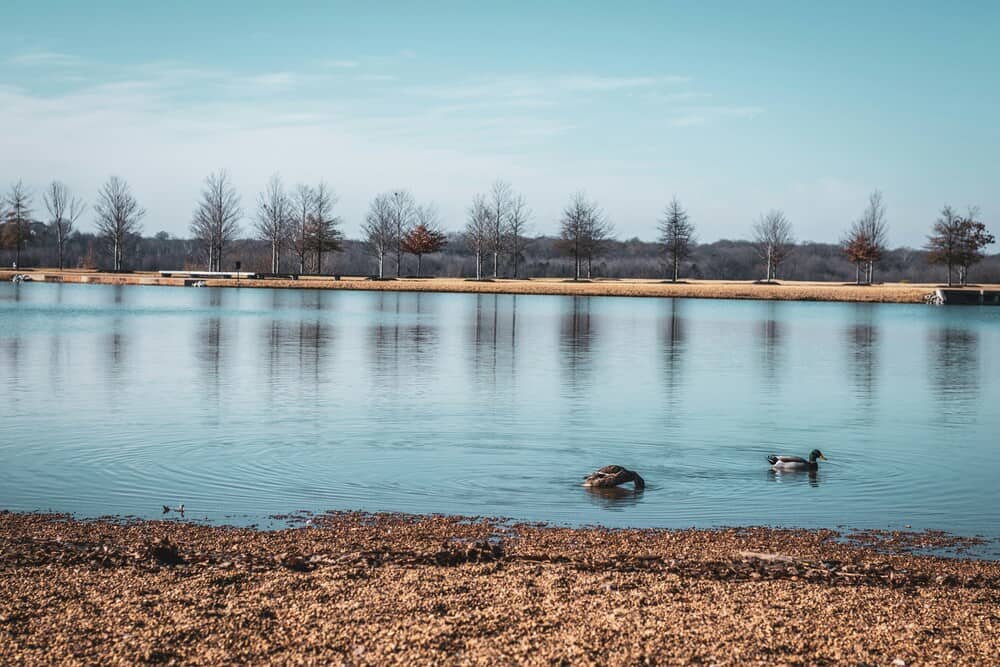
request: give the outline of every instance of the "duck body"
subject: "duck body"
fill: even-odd
[[[644,481],[642,477],[635,472],[618,465],[611,465],[600,468],[586,477],[583,486],[595,488],[610,488],[632,482],[636,491],[644,488]]]
[[[776,455],[771,455],[766,458],[774,471],[814,471],[818,469],[818,459],[827,460],[820,450],[816,449],[811,452],[808,459],[796,456]]]

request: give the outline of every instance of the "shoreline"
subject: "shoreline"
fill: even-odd
[[[1000,652],[1000,562],[913,555],[907,549],[936,542],[956,546],[954,539],[935,533],[891,534],[864,533],[846,544],[835,531],[750,528],[695,530],[568,528],[434,515],[339,513],[317,515],[300,527],[269,531],[165,521],[77,520],[65,516],[0,512],[0,661],[27,664],[58,662],[314,662],[332,664],[440,663],[451,664],[615,664],[701,662],[750,664],[848,662],[856,663],[985,664]]]
[[[887,283],[868,286],[840,283],[797,281],[781,281],[777,284],[756,284],[751,281],[693,280],[674,284],[657,279],[599,279],[578,282],[561,278],[512,279],[504,278],[479,281],[461,278],[407,278],[380,280],[345,276],[338,280],[332,277],[304,276],[298,280],[280,279],[208,279],[203,282],[210,287],[353,290],[535,295],[734,299],[874,303],[925,303],[925,297],[942,285],[932,284]],[[191,281],[182,277],[162,277],[156,272],[115,273],[87,270],[32,269],[20,271],[5,269],[0,271],[0,281],[9,281],[18,273],[29,274],[36,282],[118,285],[183,286]],[[998,285],[977,285],[974,289],[1000,289]]]

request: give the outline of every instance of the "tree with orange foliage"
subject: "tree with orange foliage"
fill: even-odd
[[[437,217],[436,212],[432,206],[418,208],[417,212],[418,224],[409,231],[402,239],[402,246],[403,250],[417,257],[417,276],[421,277],[421,260],[423,255],[438,252],[447,245],[447,236],[437,228]]]

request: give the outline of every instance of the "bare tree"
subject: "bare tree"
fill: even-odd
[[[417,225],[407,233],[403,240],[403,246],[405,251],[416,256],[417,260],[417,277],[421,277],[421,261],[423,255],[438,252],[447,245],[447,236],[439,229],[439,217],[435,205],[418,206],[416,213]]]
[[[290,218],[292,214],[291,204],[279,175],[275,174],[271,177],[263,192],[259,194],[255,226],[259,239],[269,242],[271,250],[271,273],[279,273],[280,263],[280,253],[287,239]]]
[[[146,212],[137,202],[126,181],[116,176],[111,176],[98,192],[97,202],[94,207],[97,216],[96,223],[98,233],[106,242],[113,255],[113,271],[119,271],[123,269],[126,251],[141,232],[141,221]]]
[[[313,191],[313,213],[309,232],[311,246],[316,255],[316,267],[317,273],[322,273],[322,264],[323,254],[330,252],[336,252],[342,249],[343,234],[339,228],[342,219],[333,215],[333,208],[339,200],[327,184],[321,181]]]
[[[878,189],[869,196],[869,204],[860,218],[854,222],[842,244],[845,253],[856,266],[856,284],[862,284],[862,272],[864,272],[864,281],[869,284],[873,283],[874,266],[882,257],[886,249],[887,235],[886,210],[882,194]]]
[[[769,282],[776,278],[778,268],[791,252],[794,242],[790,223],[781,210],[772,210],[768,214],[760,216],[753,229],[754,235],[753,242],[759,256],[765,261],[766,269],[766,281]]]
[[[972,265],[981,261],[984,257],[982,250],[985,246],[993,244],[995,240],[994,235],[988,231],[984,223],[977,220],[979,213],[978,207],[969,207],[967,216],[961,220],[960,227],[959,242],[960,252],[957,260],[959,265],[960,281],[964,287],[968,282],[968,271]]]
[[[611,226],[596,202],[589,200],[583,192],[577,192],[563,211],[560,232],[560,249],[574,258],[574,280],[580,280],[583,263],[586,259],[588,276],[590,278],[592,259],[600,250],[603,243],[610,237]]]
[[[466,243],[475,258],[476,274],[476,279],[481,281],[483,260],[490,246],[492,214],[491,209],[484,195],[476,195],[471,206],[468,211],[468,217],[464,235]]]
[[[493,277],[497,278],[499,274],[499,258],[504,249],[505,229],[507,225],[513,194],[509,184],[499,179],[492,185],[489,196],[489,204],[491,215],[491,223],[490,246],[493,256]]]
[[[50,216],[49,226],[56,238],[58,268],[63,270],[64,266],[65,243],[75,224],[85,209],[85,205],[82,200],[73,196],[66,185],[58,181],[53,181],[43,194],[43,200]]]
[[[362,228],[366,244],[370,251],[378,259],[378,275],[380,279],[384,277],[384,257],[396,247],[394,206],[392,200],[392,195],[385,193],[376,196],[371,203]]]
[[[394,224],[394,240],[396,248],[396,276],[401,278],[401,267],[402,255],[405,251],[403,245],[403,239],[412,227],[414,223],[417,208],[412,194],[405,190],[392,191],[390,199]]]
[[[689,257],[693,249],[694,241],[694,228],[687,214],[675,195],[665,210],[663,219],[659,222],[660,240],[666,252],[668,262],[672,269],[671,274],[673,283],[678,281],[680,264]]]
[[[942,210],[925,247],[928,252],[927,261],[932,264],[946,264],[948,273],[948,286],[953,284],[953,268],[958,267],[960,285],[967,284],[968,269],[983,258],[982,248],[993,243],[996,239],[977,218],[980,211],[975,207],[970,207],[966,217],[959,216],[951,206],[945,205]]]
[[[299,183],[291,197],[291,211],[289,235],[289,244],[298,262],[298,273],[302,274],[306,273],[306,262],[308,254],[312,247],[311,228],[315,207],[315,196],[313,188]]]
[[[528,207],[523,196],[519,194],[511,198],[506,228],[507,246],[510,253],[512,264],[512,274],[514,278],[518,278],[518,270],[524,246],[529,223],[532,213]]]
[[[21,266],[21,250],[25,243],[30,237],[31,231],[30,227],[32,221],[30,217],[32,212],[31,205],[32,194],[29,188],[25,186],[22,180],[18,180],[11,187],[6,199],[7,206],[5,231],[3,241],[6,246],[15,248],[15,267]]]
[[[221,170],[206,177],[200,202],[194,213],[190,228],[195,239],[203,245],[207,254],[209,271],[222,271],[223,253],[225,248],[239,233],[239,222],[242,217],[240,197],[232,183],[229,173],[225,170]]]
[[[585,228],[586,234],[586,241],[584,246],[587,268],[587,279],[592,278],[592,267],[593,259],[604,252],[607,242],[611,240],[613,232],[613,226],[602,209],[598,208],[595,201],[593,211],[587,220]]]
[[[940,217],[936,220],[932,230],[932,235],[928,237],[928,242],[925,247],[928,252],[928,262],[932,264],[945,264],[947,267],[948,285],[951,286],[953,282],[953,266],[957,263],[960,245],[960,235],[959,224],[961,219],[951,206],[946,204],[941,210]]]

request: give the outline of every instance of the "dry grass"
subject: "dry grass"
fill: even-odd
[[[273,288],[323,289],[521,294],[654,297],[867,302],[919,303],[939,285],[896,283],[862,286],[839,283],[784,281],[779,284],[755,284],[749,281],[722,281],[694,280],[674,285],[658,280],[632,279],[600,279],[578,282],[552,278],[521,280],[501,279],[484,281],[450,278],[404,279],[377,281],[356,277],[344,277],[340,281],[329,278],[304,277],[299,280],[239,280],[239,286],[245,288],[262,287]],[[156,273],[111,274],[92,271],[39,269],[29,272],[38,280],[61,282],[184,286],[184,278],[162,278]],[[237,285],[237,280],[207,280],[209,286],[231,287]],[[0,270],[0,280],[9,280],[16,273]],[[1000,286],[983,286],[997,290]]]

